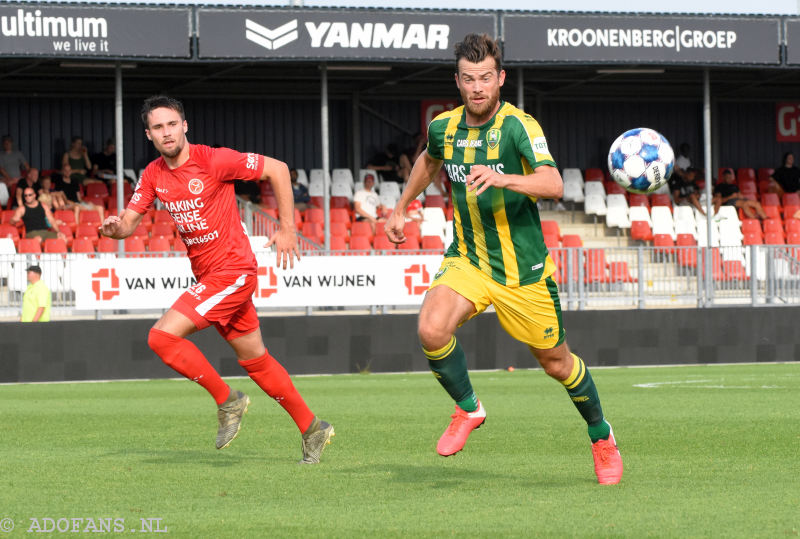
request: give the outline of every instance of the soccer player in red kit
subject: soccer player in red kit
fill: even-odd
[[[287,372],[265,349],[252,297],[257,283],[257,263],[236,206],[233,180],[269,180],[277,197],[280,226],[267,245],[276,248],[278,266],[292,267],[299,254],[294,219],[293,197],[288,168],[285,163],[262,155],[188,143],[185,134],[188,128],[181,102],[166,96],[154,96],[143,102],[142,115],[146,135],[162,156],[147,166],[126,210],[119,216],[110,216],[104,220],[100,231],[105,235],[118,240],[130,236],[157,197],[171,214],[185,244],[197,283],[181,295],[173,305],[152,327],[148,336],[148,344],[167,365],[205,388],[217,402],[219,426],[216,442],[218,450],[227,447],[236,436],[250,401],[247,395],[228,386],[195,345],[185,338],[192,333],[213,325],[234,350],[239,361],[253,381],[288,412],[302,433],[302,463],[318,463],[323,449],[334,434],[333,426],[314,416],[294,386]]]

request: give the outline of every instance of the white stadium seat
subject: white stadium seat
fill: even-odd
[[[309,183],[309,180],[305,170],[300,168],[299,168],[297,169],[296,169],[298,177],[297,178],[298,183],[302,184],[308,187]]]
[[[583,185],[584,181],[583,175],[580,169],[576,168],[565,168],[562,172],[562,178],[565,183],[568,181],[576,181]]]
[[[583,180],[573,178],[564,178],[563,199],[564,201],[575,202],[584,202]]]
[[[606,194],[605,189],[602,182],[596,181],[593,181],[584,183],[584,193],[587,199],[590,195],[601,195],[605,201]]]
[[[629,219],[631,222],[636,221],[646,221],[649,227],[652,228],[653,223],[652,222],[649,210],[647,207],[641,206],[633,206],[629,208]]]
[[[585,213],[589,215],[594,215],[605,216],[607,212],[607,209],[605,201],[605,196],[600,194],[590,194],[585,197],[584,208]],[[588,182],[591,183],[601,183],[599,182]]]
[[[354,184],[352,173],[350,169],[342,168],[338,168],[332,170],[332,183],[335,183],[344,181],[352,188]]]
[[[672,213],[669,207],[665,206],[654,206],[651,210],[651,215],[653,226],[653,234],[668,234],[673,240],[676,240],[676,235],[674,227],[674,223]]]

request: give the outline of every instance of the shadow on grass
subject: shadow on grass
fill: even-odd
[[[142,464],[162,465],[166,464],[175,465],[200,465],[212,467],[228,467],[263,461],[263,455],[243,455],[231,452],[220,451],[212,449],[176,449],[163,448],[159,449],[131,449],[106,453],[102,457],[121,459],[136,459]]]

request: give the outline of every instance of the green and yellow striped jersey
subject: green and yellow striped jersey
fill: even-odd
[[[490,187],[479,196],[466,189],[466,178],[472,165],[483,164],[502,174],[531,174],[536,167],[543,165],[556,166],[540,126],[532,116],[506,102],[502,102],[497,112],[486,124],[475,127],[467,126],[463,106],[439,115],[431,121],[428,131],[428,152],[433,158],[444,161],[444,166],[452,184],[452,201],[454,206],[453,241],[446,252],[445,257],[465,256],[474,265],[500,284],[512,287],[534,283],[552,274],[555,266],[545,246],[535,197],[531,197],[506,189]]]

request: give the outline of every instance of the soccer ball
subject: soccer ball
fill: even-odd
[[[655,130],[648,128],[635,128],[625,132],[614,141],[610,148],[608,156],[608,167],[610,175],[617,183],[630,192],[645,194],[653,192],[666,183],[674,170],[674,153],[667,139]]]

